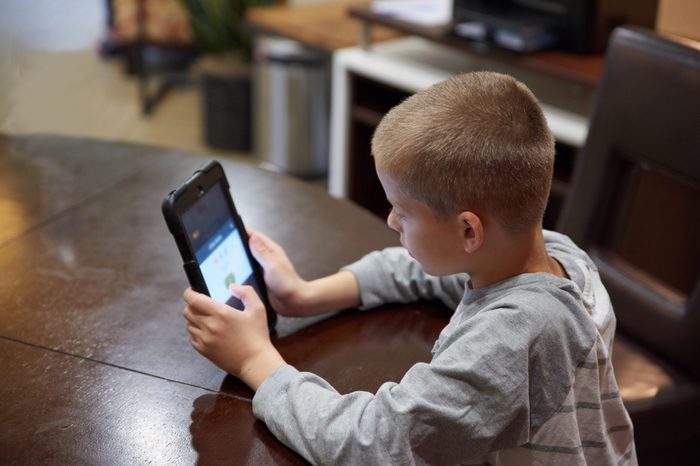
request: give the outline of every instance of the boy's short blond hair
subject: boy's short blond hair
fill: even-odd
[[[377,166],[393,176],[405,195],[425,203],[439,219],[467,210],[496,217],[507,230],[516,233],[541,224],[551,185],[554,157],[554,140],[537,99],[527,87],[510,76],[491,72],[473,72],[459,75],[437,84],[410,97],[394,108],[382,119],[372,139],[372,151]]]

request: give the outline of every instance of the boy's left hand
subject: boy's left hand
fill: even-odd
[[[267,325],[267,318],[264,306],[252,287],[232,285],[231,292],[242,301],[245,307],[242,311],[218,302],[203,294],[195,292],[190,287],[184,292],[183,297],[187,305],[183,311],[192,346],[199,352],[219,367],[242,380],[254,390],[278,367],[286,363],[271,343]]]

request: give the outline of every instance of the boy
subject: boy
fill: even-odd
[[[359,392],[341,396],[322,378],[288,367],[268,339],[264,309],[252,288],[233,287],[246,308],[238,313],[188,289],[184,294],[191,344],[203,355],[256,390],[252,410],[278,438],[315,464],[636,464],[632,426],[619,395],[610,360],[616,318],[592,260],[563,235],[543,231],[541,223],[551,183],[555,145],[537,100],[524,85],[505,75],[483,72],[459,75],[412,96],[390,111],[378,126],[371,145],[377,172],[392,208],[387,224],[400,234],[402,247],[372,253],[336,274],[310,282],[300,279],[281,247],[260,233],[251,232],[251,249],[263,267],[273,306],[283,315],[307,315],[351,307],[371,308],[386,302],[437,298],[456,310],[434,346],[431,363],[414,365],[399,383],[386,383],[374,394]]]

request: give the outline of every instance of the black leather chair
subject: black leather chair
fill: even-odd
[[[700,464],[700,44],[680,39],[665,38],[639,28],[618,28],[612,36],[585,146],[578,155],[573,181],[557,227],[589,252],[597,264],[611,297],[618,321],[618,332],[613,353],[613,361],[621,393],[635,425],[635,435],[640,464]]]

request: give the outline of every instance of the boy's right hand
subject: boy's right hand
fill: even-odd
[[[250,238],[249,243],[251,251],[264,270],[264,279],[267,286],[270,303],[279,314],[298,317],[308,316],[355,307],[361,304],[359,288],[355,275],[348,271],[342,271],[332,275],[311,281],[306,281],[299,276],[290,260],[282,247],[260,232],[248,229],[248,233]]]
[[[304,301],[310,284],[300,277],[282,247],[260,232],[248,229],[249,245],[252,253],[263,269],[265,282],[267,286],[269,298],[273,307],[278,313],[288,316],[299,316],[308,315],[308,307]]]

